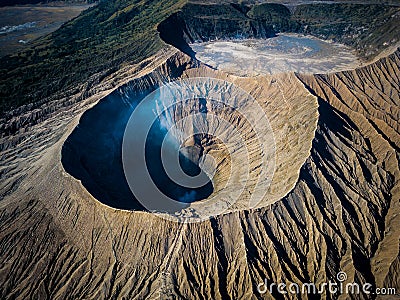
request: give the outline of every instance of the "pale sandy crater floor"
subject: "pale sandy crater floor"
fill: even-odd
[[[202,43],[195,43],[190,45],[196,53],[196,58],[214,68],[238,75],[243,76],[252,76],[266,74],[275,74],[289,72],[314,73],[326,73],[342,71],[355,68],[361,65],[362,63],[351,48],[335,43],[318,39],[314,37],[292,34],[281,34],[276,37],[268,39],[250,39],[223,41],[214,41]]]

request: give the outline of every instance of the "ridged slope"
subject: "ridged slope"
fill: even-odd
[[[60,150],[64,141],[79,121],[73,114],[88,108],[76,105],[72,109],[32,128],[31,137],[9,149],[2,152],[2,189],[6,194],[0,205],[0,258],[1,298],[33,298],[37,297],[60,298],[107,298],[152,299],[161,297],[198,299],[257,298],[257,284],[267,278],[271,281],[313,282],[320,283],[332,278],[342,269],[353,280],[400,288],[399,277],[399,150],[399,56],[398,52],[364,68],[336,74],[309,76],[297,75],[296,84],[302,83],[310,92],[318,97],[318,119],[310,154],[300,169],[293,189],[281,200],[265,208],[231,213],[201,223],[185,224],[170,222],[144,212],[125,212],[108,208],[95,201],[76,180],[64,172],[60,162]]]

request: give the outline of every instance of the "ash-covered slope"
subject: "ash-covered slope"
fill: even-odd
[[[35,127],[35,137],[3,152],[3,190],[8,194],[1,203],[1,294],[2,298],[158,298],[258,298],[257,285],[267,279],[276,282],[325,282],[336,275],[339,270],[345,271],[351,281],[399,287],[399,217],[399,205],[398,120],[389,117],[398,114],[399,65],[400,52],[396,53],[371,65],[357,70],[324,76],[297,76],[298,83],[318,97],[318,121],[309,156],[301,168],[294,188],[281,200],[265,208],[226,214],[201,223],[183,224],[167,221],[146,212],[125,212],[105,207],[93,199],[78,182],[64,172],[60,162],[61,145],[79,118],[72,116],[83,108],[78,107],[48,120],[46,124]],[[168,65],[184,64],[190,58],[179,55],[169,60],[159,69],[164,78],[170,76]],[[277,77],[269,77],[263,80],[277,80],[284,87],[287,80]],[[374,106],[369,107],[366,99],[372,95]],[[367,81],[380,73],[379,80]],[[189,68],[186,72],[197,72],[195,68]],[[20,181],[19,188],[13,189],[15,183]]]
[[[328,75],[288,74],[241,78],[212,69],[154,38],[157,26],[153,26],[149,40],[141,46],[140,59],[114,69],[99,71],[98,64],[104,56],[98,55],[92,65],[83,65],[92,70],[90,83],[78,84],[66,95],[64,87],[69,85],[76,66],[72,64],[65,77],[67,83],[55,80],[47,91],[37,90],[45,81],[26,86],[24,97],[33,97],[28,93],[34,90],[38,102],[8,113],[2,121],[0,184],[0,298],[9,299],[84,299],[231,299],[286,298],[276,292],[261,295],[256,287],[266,279],[270,282],[323,283],[334,279],[339,271],[347,272],[348,282],[369,283],[378,287],[392,287],[400,290],[399,232],[400,228],[399,153],[400,50],[365,67]],[[267,198],[255,209],[241,206],[202,222],[194,223],[180,223],[169,221],[147,211],[124,211],[104,205],[90,193],[81,178],[73,177],[62,162],[63,148],[81,121],[110,95],[124,94],[128,90],[143,91],[175,79],[206,75],[210,77],[229,80],[249,93],[263,106],[276,133],[277,170]],[[111,40],[115,31],[110,24],[122,22],[117,29],[131,30],[136,21],[134,8],[127,19],[112,18],[112,8],[107,7],[104,29],[97,24],[92,30],[99,32],[103,29]],[[25,71],[46,59],[35,73],[36,77],[53,63],[50,58],[59,52],[39,56],[40,49]],[[98,41],[76,40],[76,51],[66,61],[65,66],[82,52],[83,45],[94,48]],[[69,157],[73,164],[85,162],[86,149],[78,145]],[[125,44],[109,56],[119,53],[106,69],[118,61],[123,61],[132,50]],[[193,17],[191,31],[212,34],[199,20]],[[96,132],[84,131],[79,142],[88,144],[99,136]],[[47,95],[59,82],[61,91],[50,99],[37,96],[42,92]],[[57,33],[59,37],[80,26],[77,20]],[[24,76],[10,78],[2,84],[24,82]],[[145,16],[151,20],[153,7],[145,6]],[[95,9],[81,18],[85,21],[100,11]],[[143,61],[151,51],[159,47],[163,50]],[[98,49],[103,55],[110,44],[105,43]],[[219,175],[223,179],[229,170],[221,167]],[[26,58],[8,58],[17,65]],[[374,295],[354,295],[353,298],[374,298]],[[397,18],[394,7],[386,18]],[[233,7],[241,18],[248,13]],[[254,154],[252,163],[256,166],[260,158]],[[170,16],[171,11],[162,10],[164,17]],[[13,84],[8,91],[17,89],[18,84]],[[188,38],[187,32],[181,31],[181,37]],[[84,63],[90,58],[84,54]],[[328,294],[326,298],[338,298]]]

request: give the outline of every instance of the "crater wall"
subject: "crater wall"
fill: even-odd
[[[64,172],[60,162],[60,155],[66,128],[72,132],[71,120],[63,121],[58,117],[48,120],[48,124],[34,129],[37,137],[3,153],[2,161],[11,182],[19,181],[19,186],[0,202],[1,212],[1,278],[4,278],[0,291],[3,297],[33,298],[38,297],[110,298],[153,297],[159,294],[189,298],[207,297],[216,299],[257,297],[257,285],[267,278],[272,281],[309,282],[322,283],[334,277],[339,270],[346,272],[350,281],[399,288],[399,217],[399,172],[396,125],[383,125],[380,121],[396,111],[399,67],[399,52],[374,64],[354,71],[322,76],[287,75],[283,81],[294,80],[292,84],[304,84],[305,92],[314,94],[319,100],[310,96],[318,111],[318,118],[310,151],[296,176],[294,187],[282,199],[264,208],[229,213],[201,223],[183,224],[167,221],[149,213],[119,211],[102,205],[94,200],[79,182]],[[263,92],[244,79],[235,78],[236,82],[256,94]],[[372,92],[377,106],[368,108],[367,99]],[[373,74],[381,74],[381,80],[366,84]],[[193,75],[203,72],[200,67],[186,70]],[[286,96],[293,95],[293,89],[283,91]],[[2,191],[8,189],[8,181],[3,181]],[[276,108],[283,104],[270,101],[271,106]],[[361,90],[355,97],[354,89]],[[263,82],[274,84],[265,78]],[[277,98],[281,92],[275,89]],[[15,156],[19,164],[15,168]]]

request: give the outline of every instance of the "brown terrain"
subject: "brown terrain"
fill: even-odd
[[[188,56],[171,50],[158,55],[147,68],[136,71],[134,67],[112,78],[87,100],[55,112],[46,120],[21,132],[12,139],[6,137],[1,141],[2,149],[2,187],[4,198],[0,203],[1,214],[0,259],[1,294],[20,299],[35,298],[123,298],[127,299],[158,298],[211,298],[215,299],[260,297],[255,287],[267,277],[275,282],[326,282],[341,270],[346,272],[351,280],[400,288],[399,273],[399,196],[399,126],[400,50],[370,65],[355,70],[326,75],[289,74],[254,78],[236,78],[194,63]],[[260,208],[230,212],[200,223],[179,223],[168,221],[146,212],[121,211],[103,205],[91,196],[78,181],[65,172],[61,164],[60,152],[64,141],[78,123],[81,113],[94,105],[97,100],[111,91],[112,81],[121,78],[126,82],[133,78],[168,78],[172,67],[185,64],[184,76],[204,75],[229,78],[256,98],[265,108],[275,132],[277,149],[277,169],[271,189]]]
[[[16,109],[1,120],[0,159],[0,299],[307,299],[315,299],[312,295],[259,294],[256,287],[265,281],[321,284],[335,279],[340,270],[348,275],[347,282],[369,283],[376,287],[396,288],[397,295],[381,299],[399,299],[400,288],[400,49],[384,53],[366,65],[352,70],[326,74],[307,74],[292,72],[251,77],[240,77],[208,66],[165,43],[162,50],[137,64],[129,63],[99,80],[91,80],[99,83],[93,86],[82,84],[74,88],[79,94],[46,102],[32,109],[30,104]],[[71,175],[62,161],[63,148],[86,114],[109,95],[122,95],[128,87],[140,91],[177,79],[201,77],[227,80],[253,97],[262,110],[252,111],[256,116],[266,116],[273,133],[272,139],[267,127],[259,131],[264,142],[275,145],[263,154],[274,159],[273,173],[259,173],[265,162],[258,144],[254,144],[252,129],[241,116],[215,109],[215,113],[229,122],[240,125],[249,154],[238,147],[229,155],[219,139],[203,150],[214,160],[214,167],[205,162],[205,168],[215,168],[212,198],[226,204],[221,211],[208,199],[191,203],[188,209],[174,215],[114,208],[104,204],[89,192],[83,181]],[[321,295],[320,299],[380,299],[377,295],[343,295],[339,296]],[[86,132],[78,142],[89,144],[98,137],[98,132]],[[95,151],[86,153],[78,147],[71,159],[94,155]],[[248,158],[249,171],[247,180],[242,178],[243,162]],[[228,196],[236,193],[238,185],[244,190],[231,204]],[[256,181],[268,182],[266,189],[256,189]],[[259,201],[251,203],[251,195],[261,195]],[[194,146],[193,141],[180,141],[186,146]],[[190,133],[193,128],[182,126],[181,130]],[[187,111],[173,116],[180,119]],[[218,131],[218,123],[212,129]]]

